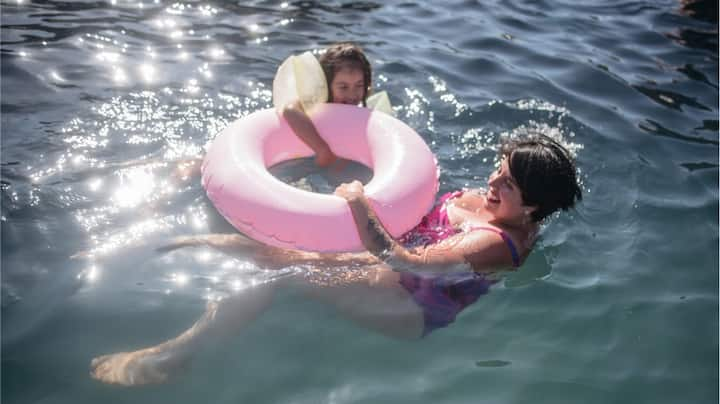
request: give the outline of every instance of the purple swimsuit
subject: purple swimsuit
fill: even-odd
[[[491,285],[497,282],[475,272],[462,272],[439,274],[418,274],[410,272],[400,272],[400,284],[410,293],[417,304],[423,309],[424,324],[423,337],[435,329],[447,326],[454,321],[456,316],[466,307],[473,303],[482,295],[488,292]],[[415,228],[402,236],[399,241],[407,247],[425,246],[439,242],[461,232],[452,226],[447,215],[447,202],[462,195],[464,191],[458,191],[451,193],[447,193],[442,196],[434,207]],[[519,266],[520,262],[516,247],[505,232],[491,227],[482,226],[471,228],[467,231],[483,230],[495,232],[503,238],[511,253],[514,267]]]

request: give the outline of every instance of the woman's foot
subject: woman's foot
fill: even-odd
[[[171,354],[166,352],[159,352],[156,347],[130,352],[124,352],[101,356],[93,359],[91,363],[91,376],[96,379],[109,384],[136,385],[164,383],[168,378],[174,369],[180,368],[185,361],[177,358],[173,358]]]

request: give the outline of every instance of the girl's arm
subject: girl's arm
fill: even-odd
[[[440,266],[458,264],[470,264],[475,271],[492,270],[509,267],[512,263],[512,257],[502,238],[495,233],[483,231],[478,231],[456,235],[441,242],[424,247],[408,249],[392,238],[375,214],[367,198],[363,193],[361,183],[354,181],[353,183],[340,185],[335,194],[346,199],[351,210],[360,237],[366,249],[373,254],[383,259],[393,257],[410,264]]]
[[[334,154],[325,140],[322,139],[299,101],[295,101],[283,107],[281,113],[296,135],[308,146],[315,152],[316,156],[315,161],[318,166],[325,167],[330,165],[339,158]]]

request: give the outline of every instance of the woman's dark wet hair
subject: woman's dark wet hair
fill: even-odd
[[[506,141],[500,148],[500,156],[507,159],[511,175],[519,186],[524,204],[528,206],[538,206],[531,214],[533,221],[538,222],[542,220],[559,209],[566,210],[582,199],[582,192],[577,180],[575,163],[574,159],[566,148],[554,140],[544,135],[533,135],[526,137]]]
[[[343,68],[357,69],[363,71],[364,81],[363,106],[366,106],[365,102],[371,88],[372,80],[372,68],[363,51],[359,46],[351,43],[340,43],[329,46],[326,50],[320,57],[319,60],[325,74],[328,86],[332,83],[335,73],[339,70]],[[332,102],[332,93],[330,90],[328,102]]]

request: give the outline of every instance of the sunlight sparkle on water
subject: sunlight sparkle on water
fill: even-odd
[[[155,179],[154,174],[150,171],[141,168],[128,171],[120,175],[120,186],[115,192],[112,198],[116,206],[126,208],[136,206],[153,196],[155,187]]]
[[[179,15],[183,13],[186,7],[191,9],[191,5],[187,5],[180,3],[174,3],[169,7],[165,9],[166,13],[175,15]]]
[[[219,10],[209,5],[203,5],[198,8],[202,16],[208,17],[217,14]]]
[[[61,82],[65,82],[66,80],[60,76],[58,72],[53,70],[53,71],[50,72],[51,79],[52,78],[56,81]]]
[[[147,82],[151,82],[153,81],[155,77],[156,71],[155,67],[149,64],[142,64],[139,68],[142,78]]]
[[[415,115],[424,115],[425,111],[424,107],[430,104],[429,100],[418,90],[414,89],[405,88],[405,93],[411,100],[410,104],[406,108],[406,116],[411,117]]]
[[[204,63],[203,66],[199,67],[198,68],[198,72],[202,74],[205,78],[209,79],[212,78],[212,73],[209,69],[209,65],[208,63]]]
[[[153,23],[157,28],[166,29],[174,28],[177,24],[173,19],[169,18],[165,18],[163,19],[159,19],[154,21]]]
[[[207,262],[212,258],[212,254],[210,252],[206,251],[201,251],[195,255],[195,258],[200,262]]]
[[[245,285],[244,284],[241,280],[237,279],[235,279],[231,282],[231,286],[234,291],[238,291],[244,288]]]
[[[189,214],[191,218],[191,224],[194,229],[198,230],[207,227],[207,214],[199,208],[195,207],[191,207],[187,210],[189,210]]]
[[[96,266],[92,266],[92,267],[88,269],[85,275],[86,280],[90,282],[92,282],[96,281],[99,277],[100,272]]]
[[[117,63],[121,60],[122,56],[120,54],[113,52],[109,52],[103,51],[105,52],[99,52],[96,56],[96,58],[103,62],[116,63]]]
[[[127,81],[128,79],[127,75],[124,70],[116,67],[113,70],[113,81],[117,83],[123,83]]]
[[[88,182],[88,187],[91,191],[96,192],[101,188],[103,184],[103,180],[100,178],[96,178],[91,180]]]
[[[189,281],[189,277],[187,274],[183,273],[173,273],[171,276],[171,280],[176,284],[179,286],[185,286]]]
[[[187,85],[182,89],[185,91],[191,93],[197,93],[199,90],[198,83],[197,79],[189,79]]]
[[[77,166],[81,165],[86,162],[87,158],[83,155],[77,155],[73,157],[72,161],[73,165]]]
[[[216,47],[212,48],[211,48],[209,52],[211,57],[215,59],[221,58],[221,57],[225,55],[225,51],[223,49]]]
[[[442,93],[439,98],[444,102],[453,105],[455,108],[455,117],[459,116],[463,112],[468,109],[466,104],[462,103],[458,101],[456,96],[448,91],[446,82],[433,76],[429,76],[428,80],[432,83],[433,87],[433,91],[437,93]]]

